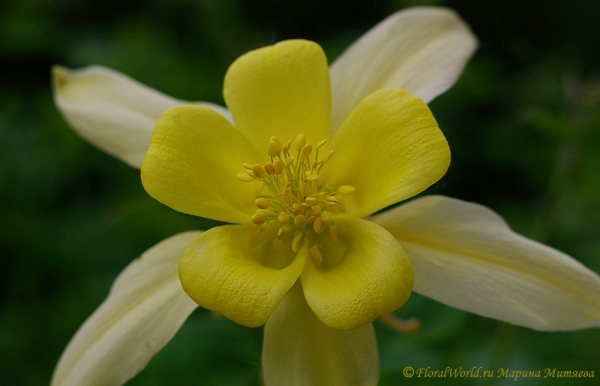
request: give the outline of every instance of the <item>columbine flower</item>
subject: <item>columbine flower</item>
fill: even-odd
[[[165,109],[185,103],[154,92],[115,72],[97,67],[76,72],[55,69],[56,102],[77,131],[103,149],[136,167],[142,163],[142,182],[152,196],[180,211],[244,225],[227,225],[204,232],[187,232],[163,241],[134,262],[118,277],[107,299],[78,332],[59,361],[53,384],[121,384],[136,374],[172,336],[196,306],[181,289],[176,267],[180,257],[181,284],[195,301],[247,326],[266,324],[262,359],[266,384],[283,384],[292,378],[296,384],[375,384],[379,374],[376,344],[370,320],[402,305],[409,296],[414,269],[414,290],[442,302],[478,314],[541,330],[573,329],[600,325],[600,278],[567,255],[513,233],[502,219],[485,207],[440,196],[420,198],[366,220],[358,219],[425,189],[443,175],[450,159],[447,145],[427,107],[410,93],[389,87],[402,87],[427,102],[452,85],[474,48],[476,42],[466,27],[450,10],[419,8],[394,14],[358,41],[331,66],[331,94],[324,55],[317,45],[303,41],[286,42],[246,54],[232,65],[225,78],[224,94],[229,111],[214,105],[172,107],[158,120]]]
[[[235,125],[209,108],[200,106],[177,106],[166,111],[158,121],[141,169],[142,183],[151,196],[179,211],[231,223],[246,224],[216,227],[195,238],[184,251],[178,270],[184,290],[201,306],[220,313],[238,323],[251,327],[263,326],[296,282],[296,288],[266,327],[263,354],[263,370],[266,384],[285,384],[286,380],[314,377],[308,384],[331,384],[345,378],[345,384],[375,382],[375,340],[371,326],[363,327],[380,315],[394,311],[407,301],[413,286],[412,264],[392,235],[374,223],[359,219],[424,190],[446,173],[450,158],[448,146],[426,104],[403,90],[392,88],[380,90],[363,99],[343,122],[328,146],[327,141],[331,134],[329,74],[325,55],[317,44],[296,39],[253,51],[233,62],[225,77],[224,96]],[[323,331],[342,347],[334,347],[334,352],[303,353],[303,346]],[[319,362],[332,355],[356,362],[333,370],[306,362],[307,357]],[[298,324],[290,329],[290,317]],[[341,333],[330,329],[353,329]],[[318,345],[329,346],[321,339]]]

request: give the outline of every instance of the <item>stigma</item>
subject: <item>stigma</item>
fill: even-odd
[[[320,250],[320,245],[324,237],[328,237],[332,242],[337,242],[337,228],[335,224],[335,215],[344,212],[346,208],[343,196],[354,192],[355,188],[349,184],[337,187],[323,186],[319,180],[319,173],[334,153],[333,149],[319,155],[327,141],[323,140],[313,147],[302,133],[293,140],[289,139],[285,145],[276,137],[271,137],[267,147],[267,154],[270,160],[263,164],[243,163],[245,171],[236,175],[241,182],[259,181],[263,184],[253,203],[257,208],[250,221],[257,227],[251,242],[256,245],[262,241],[265,235],[272,235],[273,248],[278,251],[285,246],[281,238],[286,234],[291,234],[291,249],[297,253],[306,244],[309,256],[315,264],[320,264],[323,260]]]

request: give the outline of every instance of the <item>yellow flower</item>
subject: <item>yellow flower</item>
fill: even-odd
[[[513,233],[501,218],[485,207],[441,196],[422,197],[366,220],[358,219],[421,191],[442,176],[450,159],[447,146],[425,104],[398,87],[428,102],[453,84],[475,47],[475,38],[453,12],[436,8],[416,8],[392,15],[350,47],[330,68],[331,96],[324,57],[318,45],[303,41],[286,42],[246,54],[231,65],[223,91],[230,111],[204,102],[193,108],[149,89],[113,71],[97,67],[72,72],[59,67],[54,70],[55,101],[66,118],[83,137],[133,166],[142,166],[142,181],[150,194],[177,210],[243,225],[230,225],[173,236],[147,251],[118,277],[106,301],[83,325],[64,352],[53,377],[54,385],[121,384],[133,377],[172,336],[196,306],[181,288],[176,270],[180,256],[181,284],[195,301],[246,325],[265,325],[263,367],[266,385],[294,384],[377,384],[378,375],[377,347],[370,320],[402,305],[409,295],[414,270],[414,290],[451,306],[527,327],[544,330],[566,330],[600,325],[600,277],[571,258],[553,249]]]
[[[378,225],[359,219],[420,192],[438,180],[447,170],[450,159],[449,147],[425,103],[408,93],[394,88],[380,90],[363,99],[342,124],[328,146],[331,130],[330,84],[326,57],[318,44],[297,39],[249,52],[234,62],[225,76],[224,96],[235,125],[209,108],[198,106],[178,106],[167,110],[158,121],[141,169],[142,183],[150,195],[178,211],[226,222],[247,224],[217,227],[202,234],[187,247],[180,264],[179,272],[184,290],[201,306],[216,311],[241,324],[251,327],[263,325],[284,296],[299,279],[308,304],[323,323],[332,328],[350,329],[362,326],[381,315],[395,310],[406,302],[412,289],[413,275],[410,262],[395,239]]]

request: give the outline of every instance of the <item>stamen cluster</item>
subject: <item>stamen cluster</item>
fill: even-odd
[[[317,264],[322,261],[319,245],[320,235],[328,228],[331,239],[335,242],[337,238],[337,229],[334,222],[334,213],[345,212],[345,204],[341,195],[353,193],[355,188],[349,185],[343,185],[339,187],[328,187],[319,185],[319,173],[324,164],[333,156],[334,150],[327,151],[321,160],[318,152],[325,144],[327,140],[322,140],[315,146],[309,143],[303,134],[299,134],[294,140],[288,140],[284,147],[277,137],[272,136],[266,150],[271,161],[264,164],[255,164],[243,163],[246,172],[237,174],[238,179],[244,182],[259,181],[263,183],[263,187],[256,197],[255,204],[258,209],[252,216],[252,222],[258,226],[256,236],[253,240],[257,245],[271,228],[277,228],[277,234],[273,240],[273,249],[280,250],[284,244],[279,237],[290,231],[295,234],[292,243],[292,250],[297,253],[308,239],[309,243],[309,255]],[[314,159],[310,159],[314,150]]]

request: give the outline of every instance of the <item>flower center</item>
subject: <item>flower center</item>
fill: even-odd
[[[284,147],[277,137],[272,136],[266,150],[271,161],[264,164],[255,164],[243,163],[247,171],[237,174],[238,179],[243,182],[259,181],[263,184],[254,203],[258,209],[250,218],[257,228],[252,241],[255,246],[276,229],[276,234],[273,238],[273,248],[280,251],[283,246],[282,235],[289,233],[293,234],[292,249],[296,253],[307,243],[310,258],[317,264],[322,262],[320,247],[322,236],[326,230],[333,242],[337,242],[337,229],[334,219],[334,214],[346,211],[343,196],[354,192],[355,188],[349,185],[334,187],[323,186],[319,182],[319,173],[324,165],[333,155],[334,151],[329,149],[319,160],[319,151],[327,141],[323,139],[315,146],[307,142],[306,137],[300,133],[294,140],[288,140]]]

